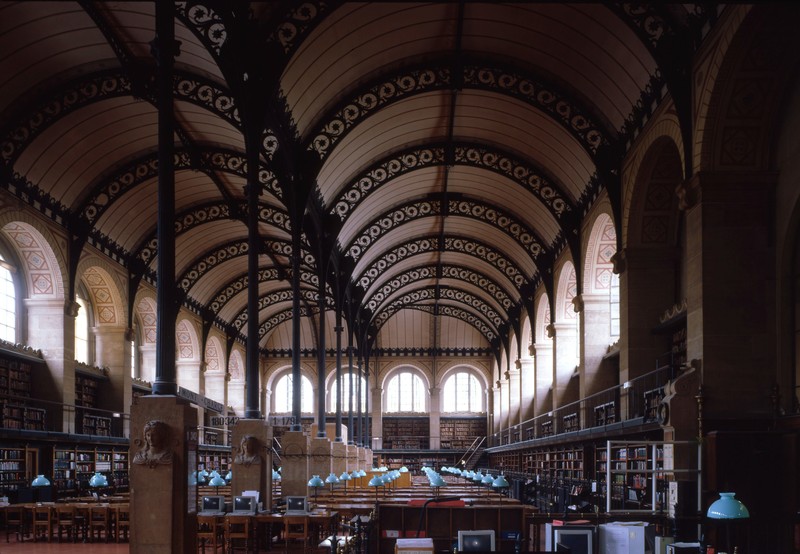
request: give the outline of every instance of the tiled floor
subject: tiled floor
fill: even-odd
[[[118,544],[114,543],[81,543],[53,542],[49,543],[40,541],[36,542],[28,540],[21,543],[16,542],[15,538],[12,535],[10,542],[6,543],[4,533],[0,533],[0,554],[74,554],[90,552],[92,554],[127,554],[131,551],[129,545],[125,543]]]

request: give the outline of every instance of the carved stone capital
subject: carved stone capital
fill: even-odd
[[[554,338],[556,334],[555,324],[551,323],[546,326],[547,337],[550,338]]]
[[[584,309],[584,300],[582,295],[577,295],[572,298],[573,309],[575,313],[582,313]]]
[[[80,305],[75,301],[67,301],[65,305],[65,315],[69,316],[74,318],[78,316]]]
[[[618,251],[611,257],[611,261],[613,265],[613,272],[618,275],[623,273],[626,271],[627,267],[625,250]]]

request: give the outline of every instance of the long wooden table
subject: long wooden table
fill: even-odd
[[[37,503],[30,503],[18,504],[0,507],[4,512],[10,508],[23,508],[25,524],[20,534],[22,541],[30,537],[33,531],[33,521],[37,508],[50,508],[51,524],[47,536],[48,542],[52,541],[57,522],[56,515],[56,507],[61,506],[73,507],[76,511],[76,527],[80,529],[84,542],[88,541],[89,523],[89,512],[91,508],[104,508],[108,515],[108,527],[106,531],[107,537],[116,530],[117,513],[122,509],[128,509],[130,504],[118,503],[96,502],[41,502]],[[8,520],[3,513],[4,520]],[[77,538],[76,532],[73,538]]]

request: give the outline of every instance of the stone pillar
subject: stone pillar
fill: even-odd
[[[103,398],[99,398],[98,407],[118,412],[129,413],[132,400],[132,381],[129,360],[129,344],[125,339],[125,327],[105,325],[93,329],[96,340],[96,365],[109,368],[109,387],[103,390]],[[129,436],[129,429],[122,429],[122,436]],[[129,422],[128,418],[122,418],[122,424],[128,426]]]
[[[140,378],[145,381],[152,383],[155,378],[156,354],[156,347],[155,343],[146,343],[139,346],[140,358],[141,362],[140,369]]]
[[[332,470],[332,448],[330,439],[326,437],[312,436],[309,441],[309,468],[308,473],[310,478],[311,475],[318,475],[324,480],[328,477]]]
[[[371,469],[372,465],[371,452],[368,448],[362,446],[358,446],[358,459],[359,469],[362,469],[367,472]]]
[[[685,195],[691,202],[686,210],[687,340],[687,360],[702,359],[700,378],[704,396],[703,413],[707,419],[757,418],[774,416],[773,390],[777,348],[774,216],[775,173],[738,171],[696,174]]]
[[[583,358],[581,366],[583,370],[580,383],[580,397],[583,398],[612,387],[616,385],[616,372],[602,371],[604,358],[608,350],[611,328],[609,294],[583,294],[573,300],[577,303],[578,299],[582,308],[580,336],[583,345],[582,352]]]
[[[130,548],[131,554],[170,554],[182,552],[194,552],[196,548],[196,486],[189,483],[189,475],[196,466],[197,428],[196,412],[186,400],[170,395],[135,397],[131,410],[130,477],[131,531]]]
[[[30,298],[24,300],[27,316],[27,333],[28,343],[37,346],[41,351],[46,364],[45,370],[49,371],[50,377],[46,379],[38,378],[36,382],[37,395],[44,399],[72,406],[75,404],[75,371],[74,348],[75,317],[77,313],[77,303],[74,312],[66,313],[63,299],[46,299]],[[53,423],[61,427],[62,431],[69,433],[75,432],[74,409],[57,414],[55,410],[51,417],[56,418]]]
[[[508,386],[506,381],[501,378],[496,381],[496,385],[498,404],[498,414],[499,418],[498,425],[500,431],[506,432],[508,428]]]
[[[347,445],[341,441],[333,441],[331,444],[331,470],[338,476],[347,471]],[[341,427],[344,431],[344,426]]]
[[[264,509],[270,510],[273,504],[272,493],[272,450],[273,428],[262,419],[239,419],[232,429],[232,470],[231,491],[232,495],[239,495],[246,490],[259,490],[259,499]]]
[[[429,389],[430,395],[429,426],[429,449],[435,450],[440,449],[441,441],[441,426],[440,421],[441,407],[441,389],[437,387],[433,387]]]
[[[346,467],[349,472],[359,469],[358,460],[358,447],[354,444],[346,444],[346,457],[347,463]]]
[[[301,431],[287,431],[282,436],[281,442],[283,455],[282,456],[283,461],[281,479],[281,491],[283,496],[295,495],[300,496],[308,496],[307,484],[310,477],[309,468],[309,438]]]
[[[548,339],[541,342],[537,342],[534,346],[535,354],[535,369],[534,418],[547,413],[553,409],[552,389],[554,372],[553,351],[553,345],[552,340]]]
[[[228,405],[232,407],[237,415],[242,416],[245,408],[244,403],[244,393],[245,383],[241,380],[230,380],[228,383]]]
[[[553,408],[555,409],[578,399],[578,392],[577,387],[569,387],[571,378],[574,373],[578,360],[576,356],[578,339],[576,323],[573,319],[567,321],[553,324],[555,334],[554,343],[554,358],[553,395]],[[561,422],[554,422],[554,431]]]
[[[520,361],[520,380],[521,398],[520,417],[521,421],[526,421],[532,419],[535,414],[535,407],[534,400],[536,393],[535,366],[533,358],[525,358]]]
[[[520,371],[521,360],[516,360],[513,367],[510,367],[506,374],[509,392],[509,427],[515,426],[521,422],[520,412],[521,396]]]
[[[500,400],[500,392],[499,381],[497,381],[496,386],[491,388],[493,414],[494,414],[493,420],[492,433],[496,433],[499,432],[502,425],[502,408]]]
[[[200,368],[201,364],[200,360],[186,359],[179,359],[175,362],[178,386],[182,387],[194,393],[202,394],[200,380],[201,373]]]

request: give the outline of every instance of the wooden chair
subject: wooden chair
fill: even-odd
[[[236,546],[235,541],[243,540],[244,544],[244,549],[247,553],[250,547],[251,527],[251,516],[226,515],[224,519],[225,541],[226,548],[225,552],[229,554],[234,554]]]
[[[109,509],[105,506],[91,506],[89,509],[89,520],[88,525],[89,535],[91,542],[94,542],[96,537],[99,541],[101,537],[101,533],[104,533],[106,543],[109,539],[109,535],[111,531],[110,524]]]
[[[58,541],[61,542],[63,534],[65,531],[67,536],[71,541],[77,540],[76,520],[75,515],[76,512],[74,506],[68,505],[57,505],[55,508],[55,524],[58,534]]]
[[[25,520],[26,516],[24,507],[11,505],[5,508],[6,538],[7,542],[11,542],[8,540],[12,530],[16,532],[17,538],[17,542],[21,542],[25,529]]]
[[[130,508],[129,504],[120,504],[115,506],[116,513],[115,522],[115,534],[116,542],[119,543],[124,535],[126,541],[129,540],[130,524]]]
[[[302,540],[304,552],[307,546],[310,531],[309,526],[309,518],[305,516],[284,516],[283,521],[284,525],[283,530],[283,537],[285,550],[288,550],[289,544],[291,541],[298,540]]]
[[[214,554],[219,548],[225,549],[225,538],[223,526],[218,516],[207,516],[197,515],[197,542],[198,550],[204,554],[206,545],[210,545]]]
[[[39,539],[40,533],[49,542],[51,541],[53,524],[53,507],[48,505],[46,506],[36,506],[33,510],[33,533],[35,541]]]

